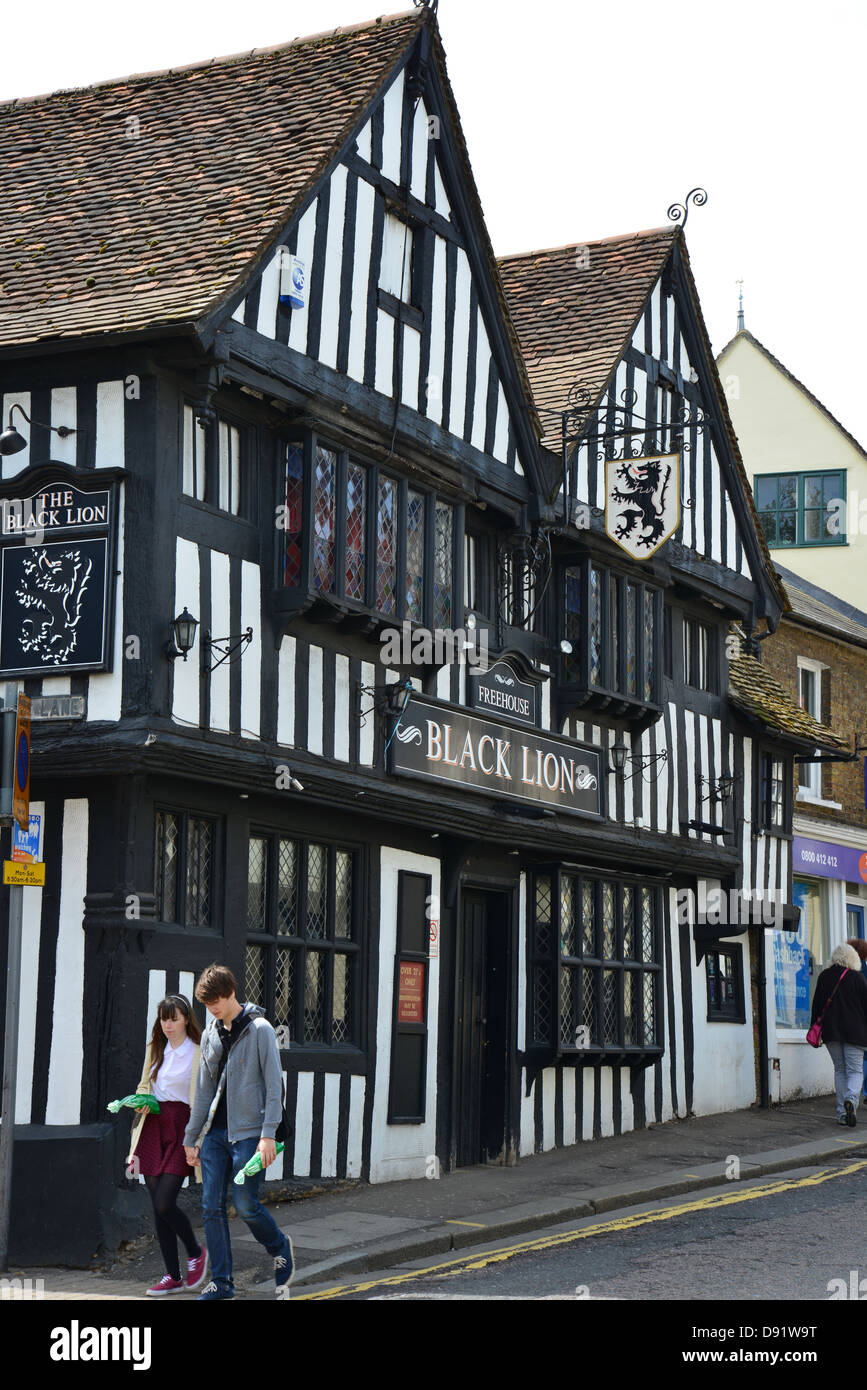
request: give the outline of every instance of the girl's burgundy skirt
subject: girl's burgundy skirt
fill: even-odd
[[[194,1170],[187,1163],[183,1146],[183,1136],[190,1117],[190,1106],[184,1102],[160,1101],[160,1114],[150,1114],[146,1117],[136,1149],[135,1155],[139,1162],[139,1172],[144,1176],[158,1176],[162,1174],[173,1174],[194,1179]]]

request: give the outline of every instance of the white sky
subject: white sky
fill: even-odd
[[[441,0],[438,16],[452,81],[491,237],[497,254],[561,245],[664,224],[667,207],[699,184],[708,190],[708,203],[691,211],[686,238],[715,352],[735,333],[738,277],[744,280],[746,326],[867,445],[867,399],[863,387],[867,197],[864,99],[867,5],[859,0],[728,0],[721,4],[627,0],[591,5],[564,0]],[[127,5],[118,0],[45,0],[6,7],[0,97],[26,96],[265,46],[410,7],[406,0],[258,0],[220,8],[210,0],[157,0]]]

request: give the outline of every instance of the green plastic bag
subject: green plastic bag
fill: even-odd
[[[234,1178],[235,1185],[243,1185],[247,1176],[253,1176],[259,1172],[262,1168],[262,1158],[261,1154],[258,1150],[253,1156]],[[285,1146],[283,1142],[276,1142],[276,1152],[278,1155],[284,1150]]]
[[[148,1107],[152,1114],[160,1114],[160,1106],[158,1101],[152,1094],[133,1094],[108,1103],[107,1108],[111,1113],[117,1113],[122,1107],[139,1108],[144,1105]]]

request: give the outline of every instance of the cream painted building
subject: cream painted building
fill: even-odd
[[[867,588],[867,452],[807,388],[749,332],[741,328],[716,359],[747,473],[752,483],[756,504],[774,561],[863,610]]]

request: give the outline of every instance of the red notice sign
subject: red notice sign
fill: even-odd
[[[401,962],[399,972],[398,1023],[424,1023],[424,998],[425,966],[424,962]]]

